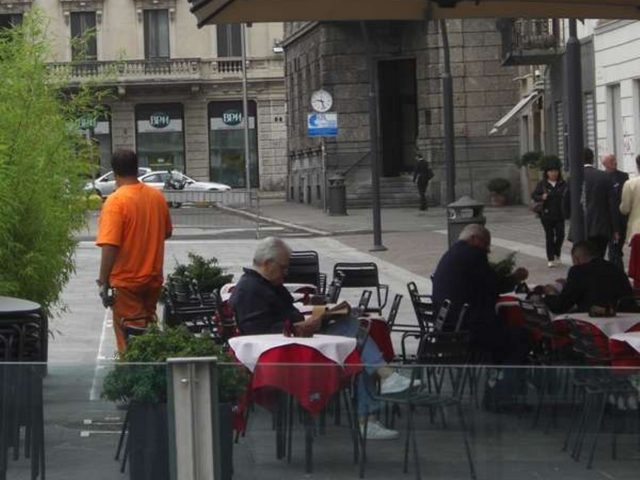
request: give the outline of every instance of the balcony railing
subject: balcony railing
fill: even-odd
[[[50,63],[49,68],[52,74],[73,84],[85,81],[97,81],[103,83],[125,84],[130,83],[143,83],[150,80],[175,82],[186,81],[213,81],[240,80],[242,76],[242,62],[240,58],[231,57],[229,58],[203,59],[197,58],[110,61],[87,61]],[[249,79],[280,78],[284,76],[283,60],[279,58],[249,58],[247,62],[247,75]]]
[[[548,64],[564,52],[564,33],[560,20],[536,19],[537,20],[508,19],[500,22],[498,26],[502,36],[503,64],[507,66],[518,65],[537,65]]]

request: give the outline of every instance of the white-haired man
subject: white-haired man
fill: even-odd
[[[321,329],[324,307],[317,307],[307,320],[294,306],[293,298],[283,284],[288,269],[291,250],[283,240],[271,236],[259,242],[254,253],[253,268],[247,268],[234,289],[229,302],[234,311],[242,334],[282,333],[286,322],[290,321],[296,334],[300,336],[308,336]],[[362,348],[361,357],[368,375],[361,375],[358,387],[358,413],[362,425],[368,415],[376,411],[377,406],[367,392],[375,389],[374,375],[381,379],[381,393],[395,393],[408,389],[411,380],[394,372],[388,367],[374,341],[367,341]],[[322,332],[327,334],[356,337],[358,329],[357,318],[345,318],[333,324]],[[373,440],[393,439],[399,436],[398,432],[386,428],[373,417],[369,418],[367,430],[367,438]],[[364,381],[369,382],[369,386],[365,385]]]

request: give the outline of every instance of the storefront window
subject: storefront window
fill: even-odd
[[[183,109],[182,104],[142,104],[136,106],[136,143],[140,166],[149,167],[155,170],[168,170],[175,169],[185,172],[184,146]]]
[[[90,117],[80,117],[79,124],[80,129],[84,135],[95,143],[99,153],[99,168],[96,172],[96,177],[104,174],[111,170],[112,141],[111,136],[111,115],[109,107],[104,107],[96,118]]]
[[[242,101],[228,101],[226,102],[210,102],[209,107],[209,114],[210,136],[209,140],[210,156],[210,180],[241,188],[246,187],[244,144],[244,121],[242,113]],[[249,120],[249,143],[251,188],[259,188],[258,151],[256,113],[257,108],[255,102],[251,101],[248,104]]]

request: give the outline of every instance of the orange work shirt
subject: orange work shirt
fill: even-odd
[[[119,247],[119,252],[110,277],[110,284],[114,287],[131,288],[143,285],[163,285],[164,240],[172,233],[171,220],[166,200],[161,192],[142,183],[121,186],[109,196],[103,206],[99,221],[98,233],[96,245],[111,245]]]

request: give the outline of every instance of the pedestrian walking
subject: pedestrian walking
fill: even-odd
[[[565,222],[562,208],[563,198],[566,188],[566,184],[562,177],[561,171],[562,161],[556,156],[551,155],[541,158],[541,169],[543,173],[543,179],[538,183],[531,196],[532,200],[537,207],[536,209],[545,233],[546,252],[548,261],[548,267],[552,268],[561,263],[561,251],[565,236]]]
[[[429,182],[434,176],[434,174],[429,165],[422,155],[418,152],[415,159],[417,160],[414,172],[413,183],[417,185],[420,198],[420,210],[422,211],[427,210],[426,190]]]
[[[620,212],[619,207],[621,203],[623,187],[629,179],[628,173],[617,170],[617,160],[615,156],[610,154],[604,157],[602,163],[611,180],[613,192],[613,199],[616,211],[616,215],[614,220],[617,225],[615,229],[619,232],[618,238],[610,240],[608,248],[608,255],[609,261],[624,270],[623,257],[623,247],[626,236],[628,217]]]
[[[101,260],[99,277],[97,282],[101,290],[101,296],[105,307],[111,307],[113,312],[113,324],[119,352],[126,349],[126,339],[120,323],[122,319],[135,317],[154,318],[163,283],[164,242],[171,236],[172,226],[167,203],[161,192],[143,183],[138,181],[138,158],[135,152],[128,150],[119,150],[113,154],[111,165],[114,173],[117,189],[104,203],[100,217],[96,244],[101,248]],[[131,326],[144,326],[147,322],[142,318]],[[113,298],[105,293],[115,289]]]

